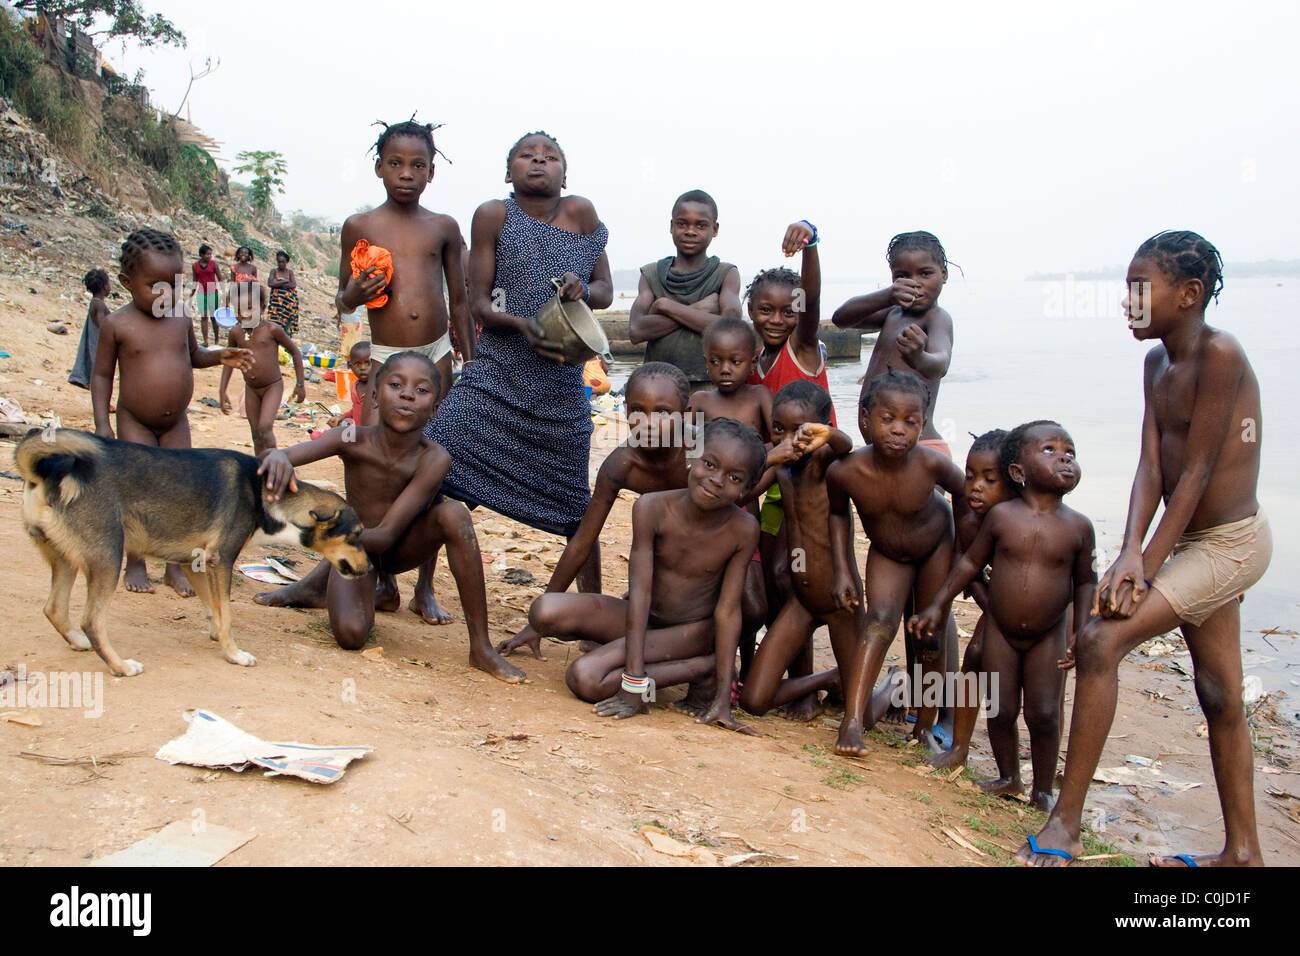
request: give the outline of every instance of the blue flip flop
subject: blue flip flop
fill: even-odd
[[[951,735],[937,724],[930,729],[935,739],[945,750],[950,749],[953,743]],[[914,724],[918,721],[916,715],[908,714],[905,721],[910,724]]]
[[[1177,854],[1167,857],[1160,857],[1163,859],[1175,859],[1181,861],[1186,867],[1193,868],[1199,868],[1199,865],[1196,861],[1193,855],[1184,853],[1185,854]],[[1149,861],[1149,866],[1155,867],[1154,858]]]
[[[1061,858],[1071,863],[1075,858],[1067,851],[1053,848],[1039,847],[1035,835],[1031,834],[1027,836],[1027,842],[1033,854],[1053,856]]]

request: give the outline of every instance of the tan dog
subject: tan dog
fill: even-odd
[[[299,481],[298,492],[269,503],[264,499],[255,457],[220,449],[163,449],[101,438],[89,433],[63,429],[32,429],[17,447],[15,458],[24,481],[23,524],[51,568],[52,582],[44,613],[58,632],[77,650],[95,649],[116,676],[134,676],[144,669],[138,661],[120,658],[107,640],[106,615],[127,552],[180,563],[209,616],[211,639],[219,641],[226,660],[248,667],[256,663],[254,656],[238,648],[231,635],[230,590],[234,561],[258,529],[278,543],[317,551],[345,576],[358,576],[371,570],[369,557],[359,544],[362,525],[354,510],[338,495]],[[87,605],[80,630],[69,626],[69,599],[78,571],[87,578]]]

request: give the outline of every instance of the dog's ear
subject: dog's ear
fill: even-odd
[[[331,513],[324,512],[324,509],[312,509],[308,512],[314,520],[320,523],[327,524],[333,521],[338,515],[338,510]]]

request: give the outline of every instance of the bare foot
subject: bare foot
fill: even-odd
[[[270,592],[255,593],[253,600],[260,605],[275,607],[326,608],[326,597],[324,588],[321,584],[306,577],[299,581]]]
[[[1027,840],[1015,854],[1015,860],[1023,865],[1048,868],[1065,866],[1070,861],[1063,857],[1052,854],[1042,853],[1044,849],[1062,850],[1073,856],[1078,856],[1082,851],[1082,845],[1078,837],[1071,837],[1056,819],[1052,817],[1035,838],[1040,851],[1034,852]]]
[[[930,727],[923,729],[918,724],[912,731],[911,737],[916,740],[931,754],[941,754],[945,749],[936,739],[933,732],[934,728]]]
[[[968,757],[968,746],[955,745],[949,749],[936,754],[928,754],[923,758],[923,762],[938,769],[950,769],[966,765]]]
[[[181,597],[194,597],[196,593],[190,584],[184,572],[179,565],[170,563],[165,566],[164,581]]]
[[[997,796],[1008,796],[1013,797],[1018,796],[1023,792],[1024,786],[1020,779],[1008,778],[990,778],[976,782],[977,786],[986,794]]]
[[[375,610],[379,612],[392,613],[397,611],[401,605],[399,592],[395,576],[390,573],[383,573],[377,578],[375,594]]]
[[[436,626],[450,624],[453,620],[453,616],[441,608],[431,589],[416,591],[408,605],[409,609],[420,617],[427,624]]]
[[[139,593],[153,593],[154,588],[148,576],[147,570],[143,559],[133,558],[127,560],[124,578],[124,582],[127,590]]]
[[[648,713],[649,708],[639,695],[632,694],[621,689],[612,696],[594,705],[594,712],[601,716],[623,719],[640,714]]]
[[[689,684],[687,696],[671,705],[676,709],[695,718],[701,717],[712,704],[716,689],[716,681],[712,676],[703,681]]]
[[[526,626],[511,638],[497,644],[496,649],[497,653],[503,656],[508,656],[521,647],[529,647],[535,659],[544,661],[548,659],[542,654],[540,644],[541,637],[530,625]]]
[[[863,737],[863,731],[861,723],[855,719],[842,721],[834,752],[838,755],[852,757],[861,757],[866,755],[867,751]]]
[[[526,674],[523,670],[506,661],[489,646],[487,653],[476,653],[475,649],[471,648],[469,659],[471,665],[506,683],[517,684],[525,680]]]
[[[1050,813],[1055,804],[1055,796],[1049,791],[1044,791],[1032,790],[1030,796],[1030,804],[1035,808]]]
[[[776,711],[779,716],[789,719],[804,722],[811,722],[825,710],[820,701],[818,693],[814,692],[780,706]]]

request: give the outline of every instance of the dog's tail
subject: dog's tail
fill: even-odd
[[[97,460],[103,449],[103,440],[92,434],[68,429],[45,429],[33,428],[16,447],[15,458],[17,467],[27,484],[43,488],[47,504],[69,504],[81,494],[94,472]]]

